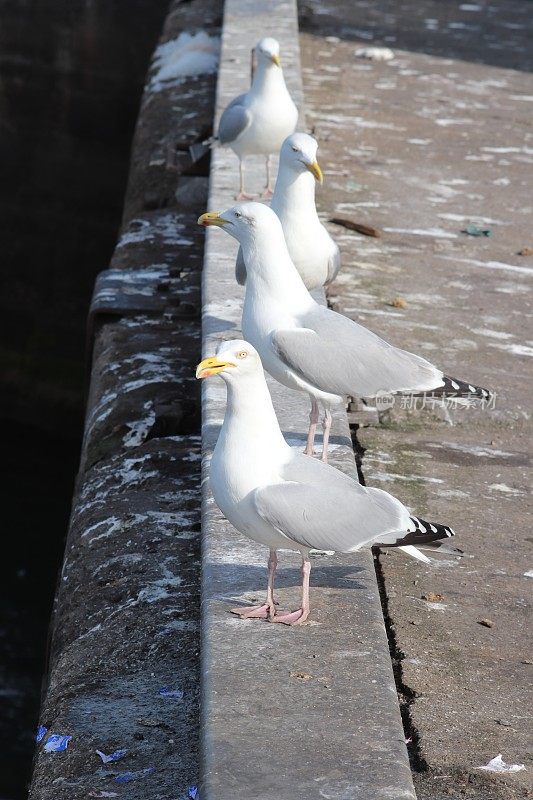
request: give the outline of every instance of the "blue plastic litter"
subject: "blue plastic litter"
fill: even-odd
[[[105,764],[117,761],[122,758],[127,754],[128,750],[126,749],[120,749],[108,755],[107,755],[101,751],[97,750],[95,751],[100,757],[103,763]]]
[[[184,698],[184,691],[178,689],[174,690],[164,687],[159,690],[159,694],[163,697],[180,700]]]
[[[199,800],[199,794],[198,787],[194,785],[188,788],[188,796],[189,800]]]
[[[69,742],[73,737],[68,735],[51,734],[45,743],[43,748],[45,752],[58,752],[66,750]]]
[[[116,783],[127,783],[138,779],[146,776],[155,772],[155,767],[150,767],[134,772],[126,772],[118,774],[114,779]]]
[[[42,741],[48,730],[45,726],[41,725],[38,728],[36,736],[36,742],[38,743]]]

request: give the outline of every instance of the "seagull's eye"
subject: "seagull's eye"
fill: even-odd
[[[293,153],[294,152],[298,152],[299,150],[299,148],[295,146],[292,146]]]
[[[243,215],[239,212],[235,211],[234,214],[235,218],[239,218]]]
[[[247,351],[243,350],[238,353],[237,356],[239,359],[243,359],[247,357],[248,354]]]

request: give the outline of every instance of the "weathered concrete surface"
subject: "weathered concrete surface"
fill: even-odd
[[[318,199],[326,219],[333,210],[389,231],[379,239],[368,239],[336,226],[330,228],[343,250],[343,271],[329,294],[333,305],[396,344],[426,356],[453,374],[497,390],[495,411],[454,411],[454,428],[427,412],[415,414],[394,410],[387,426],[359,431],[359,440],[366,449],[362,467],[367,483],[389,490],[423,516],[453,525],[465,557],[422,566],[392,552],[380,556],[395,656],[398,660],[407,721],[415,738],[411,751],[418,797],[429,800],[465,797],[498,799],[530,797],[532,763],[528,754],[531,653],[526,624],[531,590],[531,537],[526,514],[530,389],[527,370],[531,349],[527,292],[533,269],[533,258],[516,255],[518,250],[531,245],[532,77],[525,72],[487,66],[484,61],[526,70],[532,54],[525,51],[528,3],[496,3],[459,8],[457,3],[349,3],[331,1],[327,6],[309,1],[301,11],[307,32],[301,36],[308,117],[321,144],[319,157],[327,179]],[[354,58],[355,47],[376,43],[391,46],[398,55],[393,62],[379,63]],[[503,777],[475,769],[501,752],[506,762],[526,764],[529,770]],[[459,233],[469,222],[493,229],[491,238],[476,238]],[[397,295],[407,300],[405,310],[388,305]],[[421,599],[429,592],[444,596],[433,602]],[[486,617],[494,623],[490,629],[478,623]]]
[[[186,211],[171,196],[171,187],[184,177],[170,170],[157,198],[147,190],[159,181],[158,137],[194,142],[201,134],[215,107],[212,75],[202,76],[145,96],[132,157],[137,177],[128,194],[124,227],[108,273],[99,280],[90,321],[93,358],[83,452],[60,585],[57,593],[48,684],[40,721],[52,733],[72,736],[66,752],[45,753],[46,737],[38,746],[30,797],[34,800],[75,800],[89,797],[120,796],[132,799],[182,800],[198,780],[199,631],[199,484],[200,478],[199,395],[193,372],[200,349],[200,278],[203,238],[194,222],[205,204],[199,192]],[[182,29],[206,27],[215,34],[217,5],[197,0],[188,4],[176,3],[165,28],[164,40],[175,38]],[[128,752],[120,760],[104,765],[95,750],[108,754],[124,747]],[[194,110],[185,95],[198,92]],[[165,130],[162,94],[169,109]],[[151,115],[151,97],[158,114]]]
[[[146,90],[144,94],[133,144],[133,152],[124,209],[124,222],[142,210],[163,208],[176,205],[175,195],[176,188],[187,181],[187,176],[208,175],[209,157],[193,165],[189,152],[190,146],[207,138],[212,133],[213,119],[213,108],[212,101],[216,85],[216,73],[201,75],[201,80],[190,79],[176,87],[173,81],[155,91]],[[223,2],[189,2],[177,0],[170,9],[164,26],[161,42],[172,40],[182,31],[193,33],[202,30],[214,36],[219,35]],[[154,74],[153,70],[148,74],[147,83],[148,90]]]
[[[202,712],[203,763],[202,800],[277,800],[414,798],[414,795],[371,554],[315,558],[311,575],[312,619],[299,629],[233,617],[228,610],[238,602],[252,602],[265,591],[267,551],[239,534],[220,516],[205,482],[203,519],[202,654],[203,705]],[[231,98],[248,87],[250,49],[260,33],[272,32],[281,42],[281,55],[288,84],[298,105],[302,101],[295,3],[227,0],[217,99],[218,115]],[[219,231],[207,230],[203,285],[203,355],[213,354],[220,340],[239,336],[243,292],[233,279],[237,244]],[[293,446],[303,448],[308,418],[308,400],[271,380],[269,384],[282,429]],[[232,205],[238,183],[237,160],[229,150],[213,152],[209,208],[222,210]],[[221,380],[204,381],[203,424],[204,474],[207,479],[209,459],[225,410],[225,388]],[[285,608],[299,606],[299,555],[282,553],[278,579],[280,601]],[[345,413],[335,415],[332,462],[355,476],[356,472]],[[249,160],[247,188],[259,191],[264,184],[264,160]]]

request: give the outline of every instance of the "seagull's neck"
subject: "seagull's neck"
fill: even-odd
[[[274,65],[260,63],[255,73],[249,94],[252,96],[264,95],[274,93],[279,93],[280,89],[286,90],[286,86],[283,74],[282,69]]]
[[[300,220],[300,225],[303,219],[310,222],[318,221],[318,217],[315,202],[315,178],[309,171],[299,172],[281,163],[271,203],[272,210],[278,215],[284,225],[289,222]]]
[[[230,447],[235,440],[239,440],[239,447],[255,454],[258,460],[270,455],[273,461],[283,462],[290,453],[290,448],[283,436],[274,410],[270,393],[263,374],[240,376],[238,380],[227,380],[227,406],[221,433],[220,441]]]
[[[248,241],[242,243],[243,255],[247,270],[246,299],[249,295],[249,291],[261,297],[267,302],[273,302],[287,308],[296,313],[303,313],[311,309],[315,302],[309,293],[290,257],[285,241],[280,223],[275,230],[263,231],[256,231],[256,235]]]

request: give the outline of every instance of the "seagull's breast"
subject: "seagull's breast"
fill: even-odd
[[[224,515],[236,529],[255,541],[271,548],[290,547],[289,541],[259,515],[254,504],[254,491],[262,486],[281,482],[280,469],[273,466],[269,453],[258,451],[256,442],[243,440],[242,437],[227,436],[221,432],[210,466],[210,481],[213,495],[218,506]]]
[[[334,253],[335,246],[328,233],[318,220],[307,225],[300,219],[292,219],[285,220],[281,218],[287,245],[291,258],[307,288],[311,289],[324,284],[328,276],[328,264]]]
[[[296,125],[298,112],[287,91],[283,90],[275,93],[271,92],[251,99],[249,109],[251,116],[251,124],[242,135],[235,144],[238,148],[241,155],[252,154],[262,154],[267,155],[278,151],[286,137],[293,133]]]
[[[286,329],[295,327],[295,320],[276,300],[265,295],[259,297],[251,290],[249,296],[248,293],[243,307],[242,328],[245,339],[251,343],[259,353],[264,369],[277,380],[287,387],[298,390],[302,389],[301,382],[290,368],[283,363],[275,351],[272,344],[272,332],[279,329]]]

